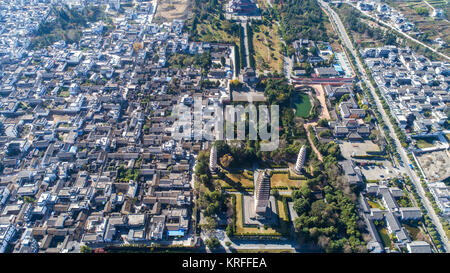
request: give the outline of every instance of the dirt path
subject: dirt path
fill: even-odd
[[[311,85],[311,87],[313,87],[316,92],[316,95],[321,105],[322,110],[320,116],[321,120],[322,118],[325,119],[330,120],[330,115],[327,106],[326,101],[325,92],[322,85],[318,84],[319,85]]]
[[[313,123],[308,123],[304,124],[304,128],[305,128],[307,134],[308,140],[310,143],[313,150],[316,154],[321,162],[323,162],[323,158],[322,156],[312,141],[309,130],[308,129],[309,126],[317,126],[317,123],[315,122],[311,122]]]
[[[295,84],[295,89],[299,88],[303,86],[308,86],[314,89],[315,90],[315,94],[320,103],[322,110],[319,117],[320,119],[324,118],[323,119],[331,120],[330,115],[327,106],[326,101],[325,92],[321,84],[303,85],[305,84],[297,84],[296,86]]]

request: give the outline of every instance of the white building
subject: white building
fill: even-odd
[[[435,200],[437,205],[442,212],[442,213],[446,215],[450,215],[450,192],[449,187],[448,187],[442,182],[439,182],[435,183],[429,184],[430,191],[433,196]]]
[[[270,178],[267,174],[266,171],[259,171],[256,177],[255,184],[254,203],[255,209],[256,215],[260,214],[264,214],[265,213],[270,201],[269,202],[270,194]]]
[[[432,253],[431,248],[429,244],[423,241],[414,241],[412,242],[407,244],[407,249],[409,253]]]

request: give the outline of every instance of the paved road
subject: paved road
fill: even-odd
[[[450,57],[438,51],[432,47],[420,41],[401,31],[396,28],[372,15],[367,12],[361,11],[363,14],[390,29],[402,34],[411,40],[425,47],[444,58],[448,60],[450,60]],[[353,4],[349,4],[351,5],[355,8],[357,7]]]
[[[362,78],[366,83],[375,100],[378,109],[385,123],[389,129],[389,133],[394,140],[401,158],[404,163],[403,167],[401,168],[411,179],[418,192],[420,198],[425,208],[433,223],[436,227],[446,250],[446,252],[450,252],[450,246],[445,232],[440,221],[427,197],[419,179],[414,171],[407,167],[411,163],[404,148],[402,146],[394,131],[394,129],[384,109],[381,104],[381,102],[376,93],[374,87],[369,80],[361,62],[358,57],[357,53],[351,42],[343,25],[337,13],[326,3],[321,0],[318,0],[321,6],[325,8],[326,12],[332,20],[338,29],[338,33],[344,43],[355,58],[358,69],[362,74]]]
[[[433,11],[434,12],[435,11],[435,7],[434,7],[426,1],[424,0],[423,1],[424,3],[430,7]],[[443,18],[441,19],[447,22],[449,22],[447,19]]]

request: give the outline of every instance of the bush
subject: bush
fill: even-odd
[[[230,224],[229,224],[226,229],[226,235],[229,237],[233,236],[233,226]]]
[[[208,248],[212,249],[216,249],[216,248],[220,247],[220,243],[219,241],[216,237],[212,237],[212,238],[206,240],[205,243]]]

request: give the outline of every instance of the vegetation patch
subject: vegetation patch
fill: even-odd
[[[81,39],[82,31],[81,33],[82,28],[87,27],[89,22],[96,22],[100,20],[111,21],[106,16],[102,7],[98,6],[87,6],[80,11],[70,8],[66,5],[59,8],[55,6],[51,7],[51,12],[56,18],[54,21],[41,23],[38,28],[36,36],[31,40],[31,48],[35,49],[44,47],[58,41],[63,40],[67,43],[73,43],[77,42]]]
[[[377,226],[377,229],[379,233],[384,246],[390,248],[392,248],[392,242],[388,233],[387,229],[385,227],[381,227]]]
[[[434,147],[433,142],[434,138],[419,138],[421,139],[416,139],[416,144],[417,148],[422,149],[427,148]]]
[[[277,13],[281,15],[281,23],[284,40],[289,44],[295,40],[300,38],[316,40],[327,41],[328,39],[325,26],[326,18],[325,14],[320,7],[318,2],[314,0],[290,0],[281,2],[279,4],[275,5]]]
[[[229,173],[225,174],[226,178],[218,181],[223,186],[227,186],[234,187],[237,183],[240,187],[249,188],[253,188],[253,181],[248,178],[248,177],[241,173]]]
[[[260,22],[261,23],[254,22],[252,27],[253,31],[253,41],[255,64],[256,70],[262,72],[267,71],[276,72],[278,73],[282,71],[283,61],[282,49],[282,45],[279,33],[279,29],[275,21],[268,21],[264,23]]]
[[[281,174],[272,174],[271,178],[271,187],[275,188],[282,187],[292,187],[292,186],[296,187],[300,187],[306,184],[306,178],[303,178],[303,180],[293,180],[289,178],[289,174],[287,173],[283,174],[279,173]]]
[[[308,94],[304,93],[297,92],[294,94],[293,105],[296,111],[296,116],[299,117],[306,118],[310,116],[311,108],[312,110],[312,105]]]

